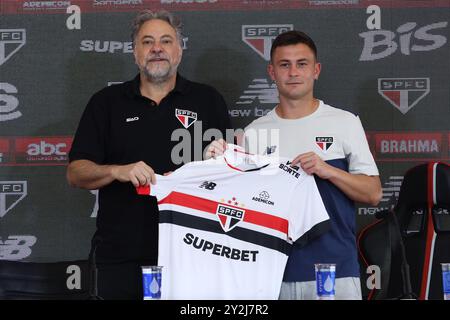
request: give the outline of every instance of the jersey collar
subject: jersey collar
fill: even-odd
[[[264,168],[268,166],[271,162],[269,158],[264,156],[252,154],[245,151],[242,147],[232,144],[228,144],[225,152],[224,153],[223,158],[228,167],[234,170],[242,172],[247,172],[256,171]]]

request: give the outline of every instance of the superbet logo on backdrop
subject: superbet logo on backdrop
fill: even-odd
[[[13,56],[20,48],[26,44],[26,33],[25,29],[0,29],[0,66]]]
[[[446,36],[437,34],[436,30],[446,28],[448,24],[447,20],[417,28],[417,23],[413,22],[408,22],[400,26],[396,30],[397,34],[389,30],[373,30],[360,33],[359,36],[364,39],[364,46],[359,61],[371,61],[384,58],[389,56],[396,52],[399,47],[402,55],[409,55],[413,52],[430,51],[438,49],[444,46],[447,41]],[[395,39],[398,33],[398,41]]]
[[[25,138],[16,138],[15,141],[16,154],[15,155],[16,163],[55,163],[66,162],[68,159],[68,152],[70,149],[72,141],[72,137],[27,137]]]
[[[388,101],[403,114],[405,114],[430,92],[430,78],[378,78],[378,91],[381,96]]]
[[[280,34],[287,31],[293,30],[293,24],[281,24],[279,25],[242,25],[242,40],[264,59],[269,62],[270,58],[270,51],[273,40]]]

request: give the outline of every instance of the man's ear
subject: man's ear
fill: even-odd
[[[274,68],[271,62],[270,62],[267,67],[267,71],[273,81],[275,82]]]
[[[316,62],[314,68],[315,69],[314,72],[314,79],[317,80],[318,80],[321,70],[321,64],[320,62]]]

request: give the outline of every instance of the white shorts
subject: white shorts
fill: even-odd
[[[283,282],[281,287],[279,299],[282,300],[316,300],[316,281],[307,281],[305,282]],[[360,279],[355,277],[346,277],[344,278],[337,278],[335,281],[335,300],[362,300],[361,286]]]

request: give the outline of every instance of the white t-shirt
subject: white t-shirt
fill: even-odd
[[[274,158],[245,154],[242,148],[230,144],[224,156],[204,161],[188,163],[168,176],[157,175],[157,184],[137,189],[140,194],[149,194],[157,197],[160,212],[158,265],[163,266],[161,293],[163,299],[277,299],[288,255],[294,241],[300,245],[329,229],[329,218],[313,177]]]

